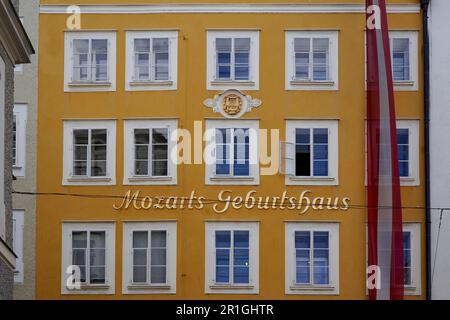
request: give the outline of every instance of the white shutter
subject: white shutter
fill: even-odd
[[[294,143],[285,141],[280,141],[280,158],[279,173],[284,175],[293,176],[295,172],[295,147]]]

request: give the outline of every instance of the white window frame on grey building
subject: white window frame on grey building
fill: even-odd
[[[24,283],[24,249],[23,245],[24,235],[24,226],[25,210],[19,210],[13,209],[13,250],[17,256],[16,263],[16,267],[14,271],[14,283]]]
[[[19,177],[24,177],[26,168],[26,137],[27,115],[27,104],[21,103],[14,104],[13,117],[13,172],[14,176]]]
[[[115,222],[64,222],[62,225],[62,258],[61,281],[61,294],[115,294]],[[75,265],[73,259],[74,255],[74,251],[84,252],[84,264],[86,267],[86,281],[79,283],[79,287],[72,286],[74,283],[70,281],[69,277],[73,277],[73,273],[67,272],[68,268]],[[91,283],[89,275],[91,268],[104,268],[104,282],[100,283]],[[101,248],[97,248],[90,240],[89,235],[94,233],[104,233],[104,238],[105,246]],[[73,233],[86,233],[87,236],[86,245],[73,247]],[[95,265],[90,262],[92,254],[95,254],[95,250],[98,254],[100,250],[104,252],[104,259],[99,254],[99,261],[104,260],[104,265]]]
[[[286,31],[285,64],[286,68],[285,73],[285,90],[338,90],[339,73],[338,44],[338,31]],[[319,59],[319,55],[325,56],[325,63],[315,63],[316,59]],[[320,70],[325,70],[325,77],[318,76]],[[301,77],[302,70],[306,75]]]
[[[259,222],[241,221],[209,221],[205,223],[205,293],[210,294],[259,294]],[[249,232],[248,239],[249,246],[248,249],[249,254],[248,258],[249,278],[249,283],[243,284],[234,284],[232,278],[232,269],[237,266],[233,264],[233,258],[234,247],[229,247],[230,261],[231,265],[229,266],[231,274],[229,283],[216,283],[216,231],[228,231],[232,233],[236,231],[245,231]]]
[[[339,295],[339,223],[333,222],[285,222],[285,294],[291,294],[316,295]],[[313,278],[314,258],[314,253],[315,249],[314,244],[314,234],[319,232],[328,234],[328,245],[327,249],[328,263],[328,283],[324,284],[315,284]],[[302,249],[296,248],[295,242],[296,232],[309,232],[310,238],[308,261],[310,275],[308,283],[300,283],[296,280],[297,258],[297,251]]]
[[[231,89],[254,90],[259,90],[259,30],[207,30],[207,90],[224,90]],[[219,77],[219,54],[229,54],[229,61],[226,66],[230,69],[230,76],[225,78]],[[240,79],[235,76],[237,68],[245,68],[245,64],[247,66],[248,77]],[[247,55],[248,59],[248,63],[239,63],[236,58],[241,53],[241,58]],[[223,43],[227,42],[227,47],[226,52],[218,47],[218,39]],[[240,47],[242,45],[243,50],[238,50],[236,44]],[[249,46],[243,44],[248,40]]]
[[[286,141],[281,141],[281,161],[284,162],[284,167],[285,181],[286,185],[339,185],[339,180],[338,172],[339,166],[339,150],[338,127],[338,120],[323,120],[319,119],[297,120],[293,119],[291,120],[286,120]],[[308,129],[310,132],[309,149],[310,157],[310,176],[297,176],[295,168],[296,164],[296,129]],[[327,141],[327,159],[328,165],[327,176],[322,176],[314,175],[314,162],[315,162],[313,134],[316,129],[326,129],[328,134]]]
[[[177,90],[178,38],[178,31],[167,30],[153,31],[126,31],[126,80],[125,87],[126,91],[143,91],[166,90]],[[158,74],[158,70],[166,70],[167,67],[167,77],[164,73]],[[139,42],[145,46],[137,52]],[[143,77],[139,72],[145,70],[147,77]],[[145,63],[138,64],[141,57]],[[167,56],[167,63],[162,63],[157,61],[164,61]]]
[[[126,185],[173,185],[177,184],[177,164],[171,155],[177,150],[177,141],[171,137],[176,134],[178,120],[174,119],[142,119],[138,120],[124,120],[124,137],[125,149],[124,156],[124,179],[123,183]],[[153,171],[154,165],[155,163],[167,162],[167,170],[166,174],[158,174]],[[135,131],[148,132],[148,143],[136,142]],[[136,165],[137,161],[147,161],[147,171],[140,175],[137,170]],[[145,157],[136,160],[137,148],[147,150]],[[157,155],[157,149],[167,148],[167,157],[163,158]],[[156,141],[155,134],[161,135],[165,133],[167,138],[167,142]]]
[[[64,65],[64,91],[69,92],[112,91],[116,91],[116,32],[112,31],[65,31],[65,38]],[[82,41],[87,42],[88,45],[83,52],[75,53],[75,42],[79,43]],[[106,53],[102,50],[97,55],[97,51],[93,49],[94,44],[102,45],[106,42]],[[76,79],[74,69],[84,70],[85,75],[84,79]],[[75,56],[84,57],[85,63],[79,64],[75,64]],[[94,64],[94,59],[99,56],[106,56],[106,65],[104,59],[99,60],[100,64]],[[100,73],[106,73],[106,75],[98,78],[92,75],[100,70],[104,70]]]
[[[124,222],[123,229],[123,273],[122,294],[176,294],[176,289],[177,242],[177,226],[176,221],[149,221],[131,222]],[[135,269],[145,269],[146,281],[135,281],[134,275]],[[152,273],[158,269],[164,271],[164,275],[165,281],[152,280]],[[141,232],[141,235],[146,235],[146,244],[138,243],[134,241],[134,236]],[[159,253],[159,259],[163,253],[165,263],[156,265],[153,262],[157,257]],[[155,237],[158,233],[160,235],[164,234],[165,243]],[[139,261],[139,257],[145,257],[145,262]]]
[[[393,75],[394,89],[397,91],[418,91],[418,31],[390,31],[389,34],[391,53],[391,59],[393,71]],[[403,54],[407,56],[407,65],[400,66],[396,64],[395,54]],[[404,72],[407,76],[403,78],[396,78],[394,70],[402,67],[404,68]],[[399,49],[395,49],[404,41],[407,47],[403,52]]]
[[[205,183],[208,185],[258,185],[260,180],[259,175],[258,135],[259,125],[259,120],[231,120],[212,119],[206,120],[207,142],[206,148],[212,151],[212,158],[215,160],[205,164]],[[217,129],[231,129],[231,137],[229,145],[229,155],[230,167],[234,166],[235,162],[238,163],[241,159],[234,159],[234,148],[238,147],[235,143],[233,131],[234,132],[239,129],[243,129],[248,130],[248,146],[249,154],[248,175],[234,175],[231,167],[229,174],[218,174],[216,164],[217,157],[216,156],[218,142],[216,141],[217,135],[216,136]]]
[[[115,185],[116,145],[116,120],[93,120],[68,120],[64,121],[64,143],[63,166],[63,185]],[[81,159],[82,152],[77,157],[80,162],[86,162],[86,174],[82,175],[75,174],[75,150],[81,151],[83,147],[86,151],[86,155]],[[106,162],[105,166],[106,170],[104,175],[92,175],[91,169],[94,162]],[[82,132],[88,132],[88,142],[81,145],[75,145],[75,132]],[[92,135],[96,133],[106,133],[106,144],[92,143]],[[105,149],[104,155],[106,159],[93,160],[92,155],[92,148]]]

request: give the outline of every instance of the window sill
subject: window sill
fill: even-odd
[[[79,289],[75,288],[66,288],[71,291],[84,290],[106,290],[110,289],[110,286],[106,284],[82,284]]]
[[[15,169],[21,169],[24,167],[21,165],[13,165],[12,168]]]
[[[218,284],[213,284],[215,285],[210,285],[210,289],[215,290],[213,289],[222,290],[244,290],[249,290],[254,289],[254,286],[252,285],[236,285]]]
[[[150,181],[169,181],[169,182],[173,180],[173,177],[158,177],[140,176],[132,176],[134,177],[130,177],[127,179],[131,182],[135,182]]]
[[[80,87],[111,87],[113,83],[109,82],[71,82],[67,84],[69,85],[67,86],[75,88]]]
[[[295,176],[291,176],[290,175],[289,180],[294,181],[334,181],[335,179],[336,178],[330,177],[303,177]]]
[[[335,287],[331,286],[323,286],[305,285],[292,285],[294,286],[290,286],[290,290],[295,291],[334,291],[335,289]]]
[[[413,87],[415,83],[414,81],[407,80],[405,81],[394,81],[394,86],[405,87]]]
[[[149,86],[169,86],[173,85],[173,81],[133,81],[128,84],[132,87]]]
[[[318,81],[310,80],[312,81],[302,80],[293,80],[289,83],[293,86],[307,85],[314,86],[329,86],[331,87],[335,85],[335,82],[333,81]]]
[[[230,80],[214,80],[209,83],[212,85],[235,85],[250,86],[254,86],[255,84],[256,83],[252,81],[248,81]]]
[[[209,179],[212,181],[253,181],[256,179],[253,177],[232,177],[230,176],[226,177],[218,176],[214,176]]]
[[[111,178],[105,177],[74,177],[66,179],[69,182],[110,182],[111,180]]]
[[[413,177],[400,177],[400,181],[403,182],[415,182],[416,179]]]
[[[162,284],[133,284],[126,287],[130,290],[153,290],[151,289],[158,290],[170,290],[171,288],[171,286],[170,285]]]

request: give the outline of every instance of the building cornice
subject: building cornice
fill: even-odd
[[[14,64],[29,63],[31,54],[34,54],[34,49],[14,8],[9,0],[0,0],[0,41],[5,49],[9,58]]]
[[[227,4],[197,3],[191,3],[189,4],[152,4],[130,5],[117,4],[105,5],[79,5],[82,14],[134,14],[189,13],[197,13],[201,14],[208,13],[358,13],[362,14],[365,13],[365,5],[344,3],[340,4],[316,4],[308,3],[294,4],[290,3],[256,4],[241,4],[243,3]],[[392,4],[387,6],[388,13],[420,13],[420,4]],[[45,4],[40,6],[40,14],[67,14],[67,9],[70,5],[61,5]]]

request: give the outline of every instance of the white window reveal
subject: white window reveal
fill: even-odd
[[[403,242],[404,264],[404,283],[405,295],[421,295],[421,242],[420,223],[409,223],[405,222],[403,226]]]
[[[126,223],[124,229],[124,273],[123,294],[165,293],[172,294],[176,292],[176,222],[140,222]]]
[[[315,223],[290,222],[286,224],[286,294],[339,294],[339,231],[337,223]]]
[[[417,90],[418,86],[418,43],[417,45],[418,37],[417,32],[413,31],[392,31],[389,33],[390,37],[391,58],[392,64],[392,72],[395,90],[400,91],[413,90]]]
[[[115,227],[114,223],[63,223],[62,256],[62,294],[114,294],[114,287],[115,265],[114,266],[115,246]]]
[[[66,32],[65,37],[65,91],[115,91],[116,71],[116,32]]]
[[[419,173],[419,120],[397,120],[397,140],[398,150],[399,172],[401,185],[408,185],[415,186],[420,184]]]
[[[254,185],[259,183],[259,167],[257,149],[258,121],[252,120],[208,120],[206,124],[208,135],[211,139],[208,143],[213,145],[212,149],[210,144],[208,148],[214,150],[214,156],[211,162],[206,164],[206,184],[232,184],[237,185],[241,184]]]
[[[285,163],[286,184],[295,184],[334,185],[338,184],[338,120],[288,120],[286,127],[286,142],[282,142],[282,159]]]
[[[64,177],[63,184],[113,184],[115,179],[115,120],[109,120],[105,121],[101,120],[77,121],[64,121]]]
[[[124,184],[176,184],[176,178],[177,174],[176,169],[176,159],[172,159],[172,155],[176,148],[176,141],[172,138],[176,131],[177,127],[177,120],[171,119],[160,119],[156,120],[125,120],[125,150],[124,157],[125,169]]]
[[[205,293],[258,293],[258,276],[259,272],[258,259],[258,222],[207,222],[206,227],[206,282]]]
[[[286,90],[338,90],[338,33],[333,31],[288,31],[286,34]]]
[[[13,151],[12,149],[13,157],[13,174],[17,177],[25,177],[26,150],[26,137],[27,115],[27,104],[15,104],[13,112]]]
[[[24,228],[25,210],[13,210],[13,250],[17,256],[16,263],[16,267],[14,271],[14,283],[24,283],[24,242],[23,244],[24,238]]]
[[[133,91],[160,90],[175,90],[177,87],[177,41],[178,35],[177,31],[141,31],[137,32],[126,32],[127,57],[126,66],[126,90]]]
[[[259,85],[259,38],[259,31],[208,31],[207,36],[207,58],[208,90],[224,90],[238,87],[249,90],[257,90]]]

